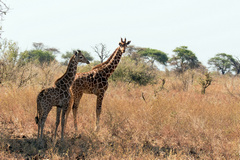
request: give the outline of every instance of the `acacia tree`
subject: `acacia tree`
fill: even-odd
[[[182,73],[187,70],[190,69],[194,69],[199,67],[201,63],[198,60],[198,59],[194,53],[190,50],[189,50],[187,46],[180,46],[173,50],[174,53],[175,51],[175,55],[173,55],[171,59],[167,62],[169,62],[171,66],[174,66],[176,71],[180,73]]]
[[[214,66],[214,68],[215,68],[223,74],[227,73],[227,72],[231,71],[231,62],[229,58],[229,57],[230,56],[225,53],[218,53],[220,54],[216,54],[216,56],[208,60],[208,64],[212,66]]]
[[[33,42],[33,44],[32,44],[35,50],[44,50],[44,46],[45,47],[43,43],[39,42]]]
[[[48,51],[54,54],[60,53],[61,52],[57,49],[53,47],[46,47],[43,43],[39,42],[33,42],[34,51],[35,50]]]
[[[168,57],[167,54],[159,50],[155,49],[145,48],[143,48],[139,50],[138,51],[137,53],[141,56],[139,57],[143,57],[148,60],[148,62],[152,63],[151,64],[151,67],[153,67],[155,61],[156,61],[161,64],[166,65],[167,61],[168,61]]]
[[[31,50],[27,50],[21,53],[20,54],[18,62],[19,65],[24,65],[30,62],[36,62],[41,64],[41,65],[45,63],[49,63],[54,60],[56,56],[55,56],[51,50],[50,52],[46,46],[42,43],[35,43],[34,41],[33,45],[34,49]],[[55,52],[57,50],[59,52],[56,48]]]
[[[53,61],[54,59],[55,61],[55,54],[54,56],[51,52],[39,50],[29,50],[31,51],[26,50],[26,51],[20,53],[19,62],[18,60],[19,65],[24,65],[30,62],[38,63],[42,64],[41,65],[45,63],[49,63]]]
[[[219,71],[223,74],[227,73],[228,72],[233,71],[237,74],[240,74],[240,60],[237,58],[235,58],[231,55],[224,53],[220,53],[218,54],[214,57],[208,60],[208,64],[213,66]]]

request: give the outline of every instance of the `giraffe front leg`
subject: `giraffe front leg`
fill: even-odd
[[[45,123],[48,113],[47,113],[43,114],[43,115],[40,121],[40,130],[41,134],[40,132],[40,137],[39,142],[41,147],[45,146],[44,145],[43,140],[43,131]]]
[[[43,140],[43,133],[45,122],[50,111],[52,107],[53,106],[47,105],[49,106],[45,106],[45,108],[43,110],[42,114],[41,114],[39,123],[40,125],[40,133],[41,131],[39,140],[40,146],[41,147],[45,146],[44,145]]]
[[[99,131],[100,127],[99,126],[100,117],[102,104],[103,99],[104,95],[105,94],[101,94],[97,96],[96,112],[96,125],[95,130],[96,132]]]

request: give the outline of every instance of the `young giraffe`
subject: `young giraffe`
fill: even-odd
[[[78,62],[86,63],[89,64],[89,62],[82,54],[80,50],[76,51],[78,52],[75,51],[69,62],[67,69],[63,76],[61,77],[55,81],[55,86],[50,88],[45,89],[40,92],[37,98],[37,115],[35,118],[36,122],[38,125],[38,140],[39,138],[39,134],[41,130],[40,141],[42,143],[44,124],[46,120],[48,114],[52,108],[53,106],[57,106],[56,124],[55,135],[54,139],[56,138],[56,134],[57,130],[60,120],[60,115],[62,111],[62,113],[61,126],[62,124],[61,140],[63,141],[64,128],[65,118],[65,114],[71,102],[71,94],[70,89],[69,89],[73,82],[77,71],[77,68]]]
[[[100,117],[103,98],[106,91],[108,87],[108,79],[114,71],[116,68],[120,60],[122,55],[125,51],[126,47],[130,44],[131,41],[126,42],[126,37],[124,41],[121,38],[121,42],[119,43],[119,47],[115,50],[108,60],[94,67],[91,71],[84,73],[77,73],[75,79],[71,88],[71,90],[73,94],[73,99],[74,97],[73,103],[72,110],[73,108],[74,124],[75,130],[77,133],[77,112],[79,103],[83,93],[90,94],[94,94],[97,96],[96,111],[96,126],[95,130],[98,131],[99,129],[99,121]],[[69,111],[67,114],[67,118],[69,116],[68,115]]]

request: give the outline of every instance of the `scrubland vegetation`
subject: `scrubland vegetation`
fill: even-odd
[[[205,77],[201,72],[194,70],[189,70],[181,74],[176,74],[172,71],[150,71],[143,67],[143,64],[131,68],[135,68],[131,72],[124,76],[117,76],[125,69],[132,65],[134,61],[126,60],[124,56],[115,74],[110,78],[110,85],[103,102],[100,126],[101,128],[99,132],[94,132],[95,118],[95,109],[96,97],[93,95],[84,95],[81,101],[78,116],[78,133],[75,134],[72,112],[70,114],[65,133],[65,142],[61,142],[59,136],[55,145],[52,142],[54,131],[56,116],[56,110],[54,107],[48,116],[44,132],[46,145],[43,149],[39,149],[36,141],[37,135],[37,126],[34,120],[36,113],[36,98],[41,89],[47,87],[52,86],[55,80],[65,72],[66,66],[63,66],[56,62],[53,62],[43,67],[37,65],[31,64],[27,67],[18,70],[12,75],[16,77],[8,81],[2,82],[0,89],[0,159],[11,159],[15,158],[20,159],[238,159],[240,155],[239,137],[240,133],[240,80],[238,76],[224,75],[220,75],[217,73],[211,73],[212,81],[205,94],[201,93],[202,88],[201,83]],[[125,78],[134,75],[145,77],[142,73],[143,69],[148,72],[143,72],[149,76],[152,81],[141,85]],[[79,72],[90,70],[92,66],[79,66]],[[166,84],[162,86],[163,78]],[[60,135],[60,126],[57,134]]]
[[[81,100],[78,115],[78,130],[76,134],[73,124],[73,113],[68,117],[64,141],[60,142],[60,126],[58,130],[57,142],[53,142],[56,117],[56,108],[52,109],[45,124],[44,133],[45,147],[39,148],[37,141],[37,126],[34,119],[37,113],[36,99],[39,92],[44,88],[52,86],[55,80],[65,72],[69,60],[72,55],[72,50],[62,54],[63,62],[57,62],[56,55],[60,53],[58,49],[46,46],[42,43],[33,42],[33,48],[20,53],[17,42],[1,38],[2,28],[0,24],[0,155],[0,159],[205,159],[240,159],[240,151],[240,59],[226,53],[218,53],[208,60],[208,65],[216,70],[211,73],[198,59],[194,52],[186,46],[180,46],[173,49],[173,56],[157,49],[145,48],[129,45],[117,68],[114,73],[109,79],[109,87],[104,97],[100,122],[100,130],[95,133],[95,116],[96,96],[85,94]],[[105,44],[99,43],[92,48],[101,61],[95,61],[89,52],[81,50],[84,55],[89,61],[93,61],[90,65],[79,66],[78,72],[87,72],[95,65],[107,59],[110,55]],[[10,9],[4,2],[0,0],[0,22],[4,21],[3,17]],[[155,65],[169,65],[172,70],[159,71]]]

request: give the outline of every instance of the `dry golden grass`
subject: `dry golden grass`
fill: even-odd
[[[240,155],[239,134],[240,136],[240,81],[239,77],[218,76],[213,76],[214,82],[207,88],[205,96],[201,94],[201,87],[195,78],[193,82],[188,81],[188,87],[184,89],[184,80],[174,76],[170,76],[166,78],[165,89],[159,90],[161,84],[140,87],[129,84],[111,82],[103,102],[101,118],[100,124],[101,128],[98,133],[94,132],[95,122],[95,109],[96,97],[93,95],[84,95],[81,101],[78,114],[78,133],[74,136],[73,117],[71,112],[70,114],[65,134],[65,142],[60,142],[59,136],[56,145],[53,145],[52,140],[54,132],[56,111],[55,107],[49,114],[44,131],[46,145],[44,149],[38,149],[36,141],[37,133],[37,126],[34,120],[36,113],[36,97],[41,89],[41,85],[28,85],[18,89],[14,86],[10,87],[0,87],[0,159],[10,158],[25,159],[43,158],[56,159],[239,159]],[[58,134],[60,135],[60,125]]]

